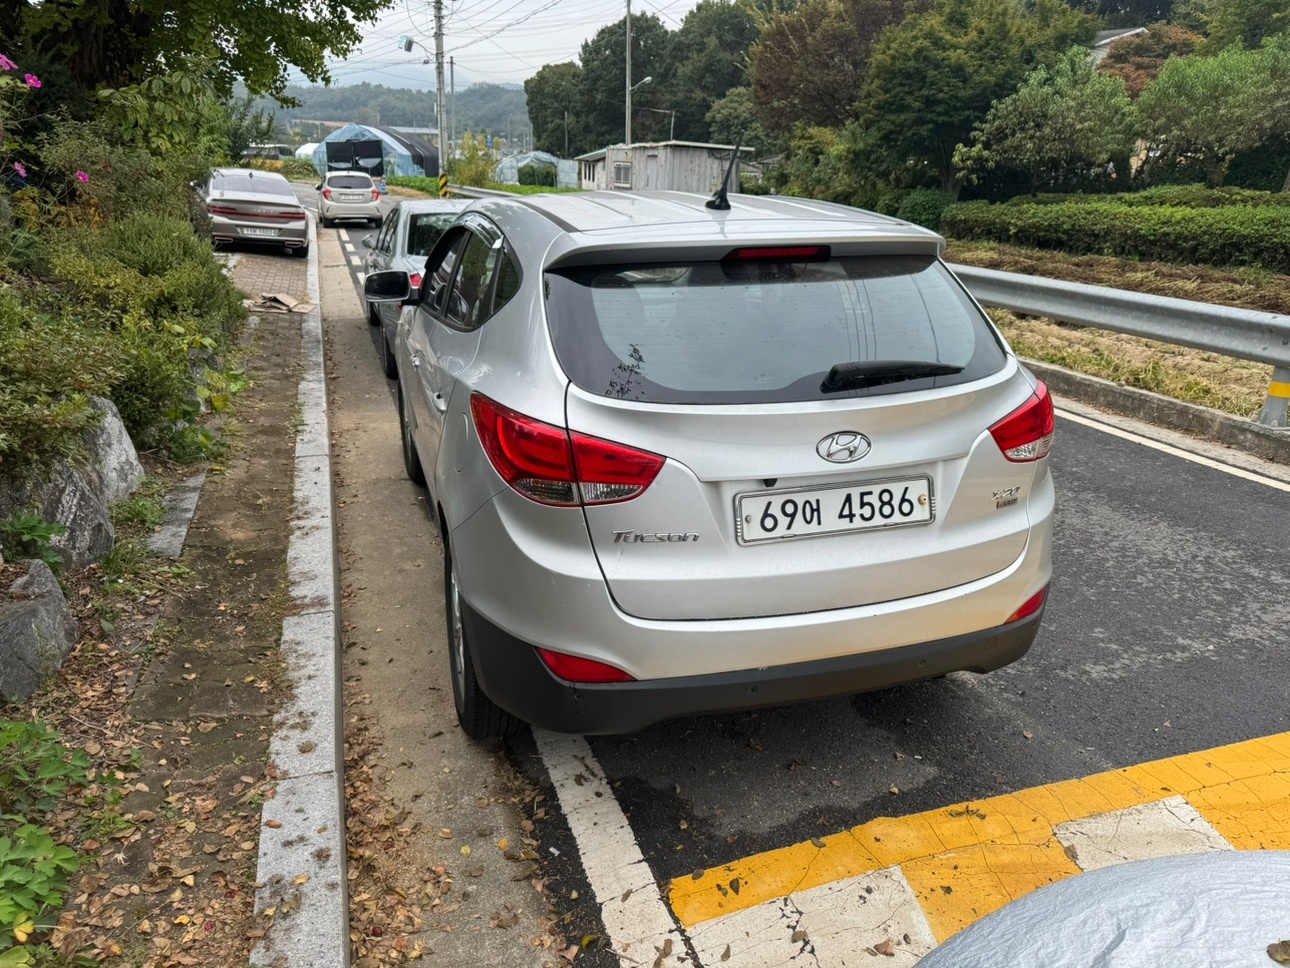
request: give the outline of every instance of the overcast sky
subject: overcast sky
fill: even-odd
[[[622,19],[624,0],[445,0],[445,56],[456,57],[456,82],[458,91],[475,82],[523,82],[545,64],[575,59],[583,41],[591,37],[601,26]],[[378,83],[394,87],[434,88],[434,63],[421,64],[426,52],[416,46],[411,54],[398,49],[398,37],[409,34],[433,51],[433,7],[430,0],[396,0],[396,5],[366,30],[364,43],[345,60],[330,62],[334,84]],[[673,30],[698,0],[633,0],[633,13],[655,13]],[[445,86],[448,81],[445,59]]]

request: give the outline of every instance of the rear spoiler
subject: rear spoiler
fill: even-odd
[[[939,258],[944,254],[945,240],[929,233],[926,238],[912,238],[907,235],[859,239],[833,236],[746,238],[696,241],[692,239],[678,242],[629,240],[582,245],[552,256],[545,267],[546,270],[592,265],[641,264],[670,264],[686,262],[719,262],[742,248],[827,245],[832,257],[876,255],[923,255]]]

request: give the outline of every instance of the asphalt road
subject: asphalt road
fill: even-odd
[[[1289,471],[1059,400],[1058,435],[1051,460],[1058,490],[1054,577],[1040,636],[1027,658],[989,676],[954,674],[944,679],[845,699],[664,723],[631,736],[590,738],[587,742],[630,826],[619,837],[638,846],[656,883],[851,828],[877,817],[897,817],[1290,730],[1290,550],[1290,492],[1276,483],[1290,479]],[[547,869],[566,898],[581,890],[572,925],[592,936],[606,931],[597,908],[586,903],[588,875],[571,829],[557,813],[539,828]],[[549,787],[553,778],[539,741],[525,731],[505,746],[513,766]],[[371,228],[338,229],[354,285],[360,287],[361,239]],[[436,588],[418,606],[442,623]],[[397,430],[388,441],[373,438],[362,447],[397,448]],[[1223,468],[1235,462],[1256,472],[1242,477]],[[1150,439],[1172,440],[1178,449],[1158,449]]]

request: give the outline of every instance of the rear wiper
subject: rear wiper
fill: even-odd
[[[958,374],[963,371],[964,366],[927,361],[887,360],[840,363],[833,365],[820,386],[821,392],[826,393],[879,385],[911,379]]]

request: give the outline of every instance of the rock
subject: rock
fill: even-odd
[[[104,398],[94,398],[92,405],[101,414],[100,422],[83,434],[84,456],[75,461],[60,458],[52,461],[39,478],[26,478],[0,486],[0,520],[27,510],[35,512],[47,521],[61,523],[68,530],[49,542],[63,557],[65,566],[74,569],[84,567],[105,557],[113,548],[114,532],[108,508],[128,497],[144,476],[134,445],[121,422],[116,406]]]
[[[144,470],[139,461],[134,443],[125,429],[116,406],[109,400],[97,396],[90,403],[101,415],[98,424],[83,435],[87,457],[85,468],[87,482],[102,504],[109,508],[129,497],[143,480]]]
[[[27,561],[28,573],[13,584],[7,594],[0,591],[0,696],[9,701],[27,699],[44,677],[59,669],[78,638],[78,628],[57,580],[43,561]]]

